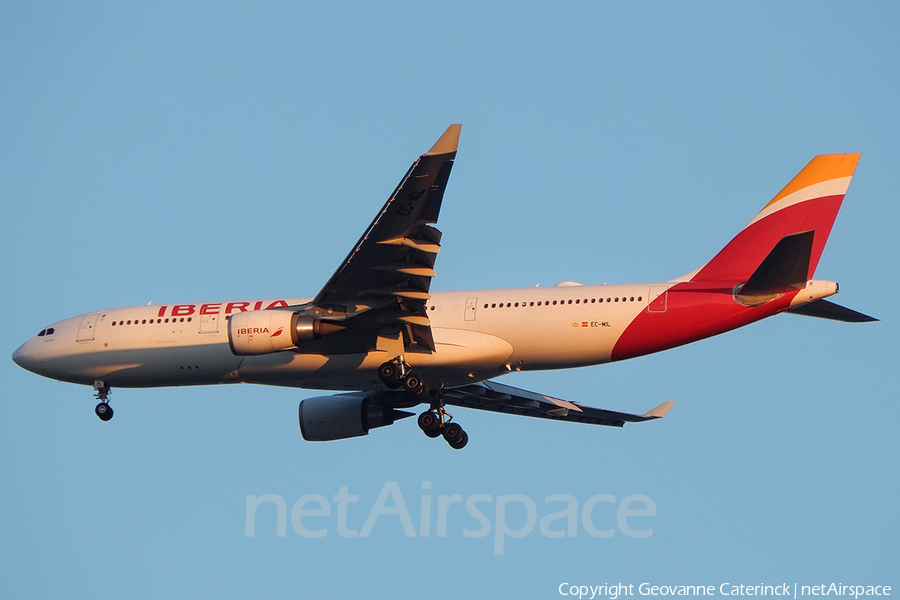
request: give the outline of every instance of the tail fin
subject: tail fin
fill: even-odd
[[[776,246],[785,245],[784,238],[808,232],[812,234],[808,265],[803,265],[806,271],[804,279],[812,278],[860,156],[860,154],[818,155],[757,214],[755,218],[712,259],[697,271],[686,277],[689,281],[718,282],[735,284],[748,281],[771,253],[776,252]],[[794,238],[793,246],[806,236]],[[797,279],[801,274],[792,273],[792,278]]]

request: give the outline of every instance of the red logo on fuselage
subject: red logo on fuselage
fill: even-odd
[[[237,312],[243,312],[289,306],[285,300],[280,300],[270,301],[264,306],[265,301],[260,300],[254,302],[248,301],[236,302],[174,305],[174,306],[163,305],[158,308],[158,317],[163,317],[170,316],[175,317],[188,316],[196,314],[205,315],[212,315],[222,313],[228,315]]]

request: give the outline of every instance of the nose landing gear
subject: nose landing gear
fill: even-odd
[[[115,412],[109,404],[109,399],[110,387],[105,385],[103,381],[95,381],[93,385],[95,392],[95,397],[100,401],[95,408],[95,413],[103,422],[111,420]]]

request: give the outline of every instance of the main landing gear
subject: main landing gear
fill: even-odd
[[[452,417],[444,410],[441,390],[430,390],[425,382],[400,356],[384,363],[378,368],[378,374],[380,378],[389,389],[396,389],[403,388],[414,400],[422,402],[430,402],[431,408],[418,417],[418,425],[428,437],[434,438],[442,436],[453,449],[462,449],[468,443],[468,434],[456,423],[451,422]]]
[[[106,385],[101,381],[95,381],[93,385],[95,392],[95,397],[100,401],[95,408],[95,414],[103,421],[108,421],[113,418],[114,412],[109,403],[109,399],[110,387]]]
[[[451,416],[441,406],[422,413],[418,418],[417,423],[422,430],[428,437],[435,438],[442,435],[452,449],[462,449],[467,445],[468,439],[467,433],[456,423],[450,422]]]
[[[397,357],[382,364],[377,371],[380,378],[388,388],[395,389],[402,388],[411,395],[416,398],[420,398],[424,399],[428,394],[429,390],[427,385],[423,379],[413,372],[410,366],[401,357]]]

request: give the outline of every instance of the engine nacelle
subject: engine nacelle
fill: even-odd
[[[303,342],[319,338],[328,333],[344,328],[338,325],[322,321],[315,317],[285,310],[270,309],[265,310],[242,312],[231,315],[228,322],[228,337],[232,352],[239,356],[261,355],[296,348]]]
[[[377,394],[354,393],[310,398],[300,402],[298,411],[300,428],[303,438],[308,441],[330,441],[366,435],[370,429],[393,424],[395,420],[401,419],[413,415],[411,413],[394,409],[389,405],[374,398]]]

